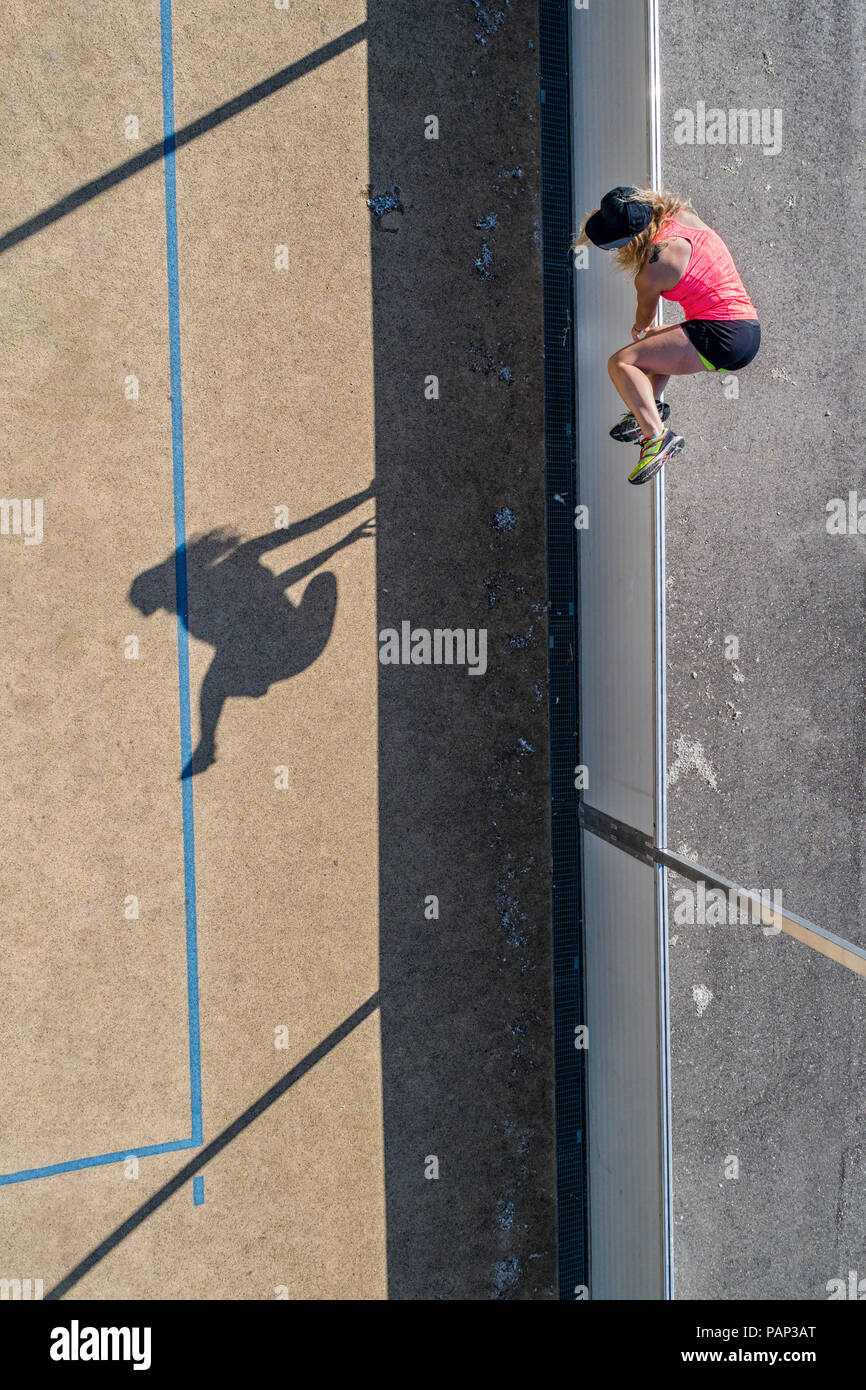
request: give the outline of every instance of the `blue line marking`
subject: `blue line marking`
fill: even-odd
[[[193,1178],[193,1201],[195,1206],[201,1206],[204,1202],[204,1175],[198,1175]]]
[[[176,568],[177,628],[181,758],[183,768],[190,762],[192,751],[191,737],[187,578],[185,548],[186,539],[178,259],[171,0],[160,0],[161,32],[167,258],[171,403]],[[182,792],[188,993],[190,1090],[192,1142],[202,1143],[202,1094],[198,981],[193,789],[190,775],[182,779]]]
[[[120,1162],[130,1157],[147,1157],[170,1152],[198,1147],[198,1143],[189,1140],[171,1141],[149,1146],[134,1148],[76,1159],[36,1168],[0,1175],[0,1186],[36,1179],[68,1172]]]
[[[186,542],[178,264],[171,0],[160,0],[165,189],[174,514],[176,561],[178,677],[179,685],[181,766],[185,768],[191,757],[191,715],[188,632],[187,627],[188,600],[185,549]],[[0,1186],[123,1161],[130,1156],[145,1157],[197,1147],[203,1143],[201,1057],[199,1009],[193,794],[191,777],[181,779],[184,861],[191,1130],[191,1138],[91,1156],[0,1175]],[[198,1178],[199,1191],[203,1202],[203,1178]]]

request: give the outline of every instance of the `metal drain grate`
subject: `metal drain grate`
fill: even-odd
[[[576,539],[574,524],[576,494],[572,294],[568,35],[569,9],[567,0],[539,0],[543,257],[545,435],[547,494],[547,555],[553,907],[553,950],[559,1298],[574,1299],[576,1287],[588,1285],[586,1234],[586,1137],[584,1051],[575,1048],[575,1027],[583,1021],[583,965],[580,884],[578,799],[573,774],[579,760],[577,720]]]

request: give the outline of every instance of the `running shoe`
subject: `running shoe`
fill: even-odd
[[[642,445],[639,462],[629,475],[628,482],[635,484],[642,484],[648,481],[661,469],[665,462],[679,454],[684,447],[685,441],[683,437],[678,435],[672,430],[666,430],[654,438],[645,440]]]
[[[637,421],[632,413],[628,412],[621,419],[609,432],[611,437],[618,442],[640,444],[642,440],[642,434]],[[670,417],[670,404],[656,400],[656,404],[663,424]]]

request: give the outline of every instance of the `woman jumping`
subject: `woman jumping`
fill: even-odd
[[[722,238],[693,212],[690,202],[672,194],[622,185],[605,194],[598,209],[586,218],[576,245],[590,242],[604,250],[616,250],[619,266],[633,274],[637,296],[637,308],[631,343],[608,359],[610,377],[629,411],[609,432],[616,441],[641,444],[640,460],[629,476],[629,483],[644,484],[684,448],[684,438],[665,426],[671,408],[660,399],[670,376],[709,371],[735,371],[751,363],[760,346],[760,326],[756,312]],[[685,323],[653,327],[660,297],[680,303],[685,313]]]

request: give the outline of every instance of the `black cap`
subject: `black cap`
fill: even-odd
[[[618,186],[605,194],[601,201],[600,208],[586,221],[585,232],[589,239],[601,249],[609,250],[618,248],[627,244],[650,224],[653,214],[651,204],[634,199],[637,190],[630,186]]]

